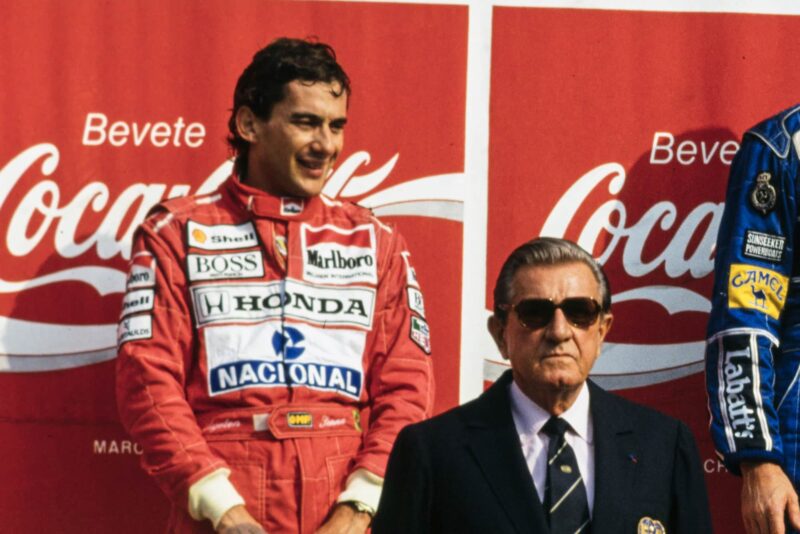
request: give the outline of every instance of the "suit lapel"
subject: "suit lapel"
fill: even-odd
[[[630,501],[630,492],[633,485],[636,466],[641,454],[637,446],[636,435],[628,417],[621,413],[616,398],[589,381],[590,391],[590,408],[593,420],[595,455],[595,486],[592,527],[594,533],[621,532],[620,523],[627,512],[623,504]]]
[[[467,446],[480,468],[493,492],[518,532],[523,533],[547,533],[547,528],[541,503],[536,493],[531,474],[523,456],[511,413],[508,388],[511,378],[510,371],[505,374],[475,402],[471,411],[466,414],[468,438]]]

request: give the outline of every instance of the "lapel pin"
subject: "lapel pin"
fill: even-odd
[[[637,526],[637,534],[666,534],[666,530],[663,524],[658,520],[646,516],[641,518]]]
[[[637,464],[638,462],[638,456],[634,453],[630,453],[628,454],[628,458],[633,464]]]

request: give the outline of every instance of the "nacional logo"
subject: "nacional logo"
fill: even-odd
[[[196,254],[188,254],[186,259],[189,281],[221,280],[226,279],[259,278],[264,276],[263,256],[260,250],[214,255]]]
[[[317,390],[334,392],[353,399],[359,398],[361,392],[363,377],[361,358],[367,333],[342,330],[327,331],[311,327],[303,328],[299,325],[282,325],[279,321],[250,326],[228,326],[216,327],[205,331],[208,365],[209,394],[213,396],[243,389],[266,387],[306,387]]]
[[[208,226],[190,220],[187,224],[188,246],[195,248],[207,250],[221,250],[251,248],[258,246],[255,229],[252,222],[247,222],[237,225],[214,225]]]
[[[301,228],[302,253],[303,257],[303,279],[312,282],[342,285],[357,283],[377,284],[377,262],[376,258],[375,229],[370,223],[353,228],[341,228],[334,225],[324,225],[318,228],[303,224]]]
[[[272,341],[272,346],[275,354],[282,355],[285,361],[290,361],[295,360],[301,356],[306,349],[302,344],[306,337],[297,328],[291,327],[287,327],[281,331],[277,331],[273,334]]]
[[[253,322],[284,317],[303,320],[317,325],[343,325],[369,330],[372,324],[375,296],[375,290],[371,288],[333,288],[313,286],[296,280],[287,279],[265,283],[243,284],[210,284],[194,286],[191,290],[196,321],[199,326],[205,326],[210,324],[248,321]]]
[[[776,271],[747,264],[732,264],[730,270],[728,293],[729,298],[728,302],[729,308],[743,308],[758,311],[776,319],[778,319],[784,306],[788,289],[789,279]]]

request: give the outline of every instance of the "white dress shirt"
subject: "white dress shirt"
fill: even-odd
[[[512,414],[524,456],[532,476],[538,496],[543,502],[547,471],[547,452],[550,439],[541,429],[552,415],[534,402],[512,381],[510,388],[510,394]],[[593,425],[589,405],[589,393],[588,388],[584,382],[574,404],[560,416],[570,424],[571,428],[564,437],[573,450],[585,485],[590,514],[593,510],[595,461],[594,460]]]

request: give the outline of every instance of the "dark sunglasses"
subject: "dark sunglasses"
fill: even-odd
[[[549,324],[553,319],[556,309],[561,309],[568,321],[573,325],[580,328],[588,328],[596,322],[602,310],[600,304],[592,298],[586,297],[573,297],[562,300],[558,305],[550,299],[524,299],[514,305],[501,305],[500,309],[513,310],[516,314],[521,324],[531,330],[541,328]]]

